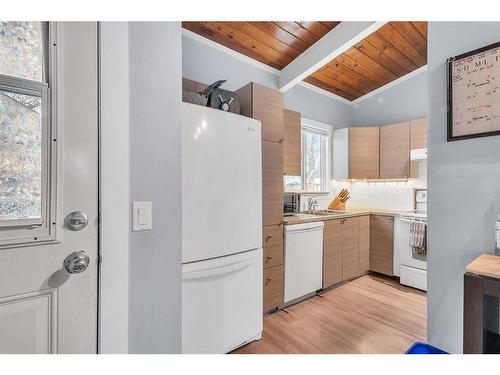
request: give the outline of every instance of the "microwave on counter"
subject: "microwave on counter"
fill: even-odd
[[[286,192],[285,194],[284,192],[284,216],[289,216],[300,212],[300,194],[298,193],[290,193]]]

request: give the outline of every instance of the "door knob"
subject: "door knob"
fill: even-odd
[[[90,257],[83,251],[77,251],[79,252],[74,252],[67,256],[63,264],[68,273],[73,274],[82,273],[87,269],[90,262]]]

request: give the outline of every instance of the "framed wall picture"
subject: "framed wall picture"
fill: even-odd
[[[453,141],[486,136],[500,135],[500,42],[499,42],[447,59],[448,87],[448,141]]]

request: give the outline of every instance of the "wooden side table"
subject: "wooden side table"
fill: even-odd
[[[500,297],[500,257],[493,254],[483,254],[467,266],[464,276],[464,289],[463,350],[464,354],[500,353],[500,336],[499,334],[484,330],[484,306],[485,296],[491,296],[495,298],[497,305]]]

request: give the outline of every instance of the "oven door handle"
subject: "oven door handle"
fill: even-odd
[[[404,218],[400,217],[399,219],[404,222],[410,223],[415,222],[422,222],[427,223],[427,220],[416,218]]]

